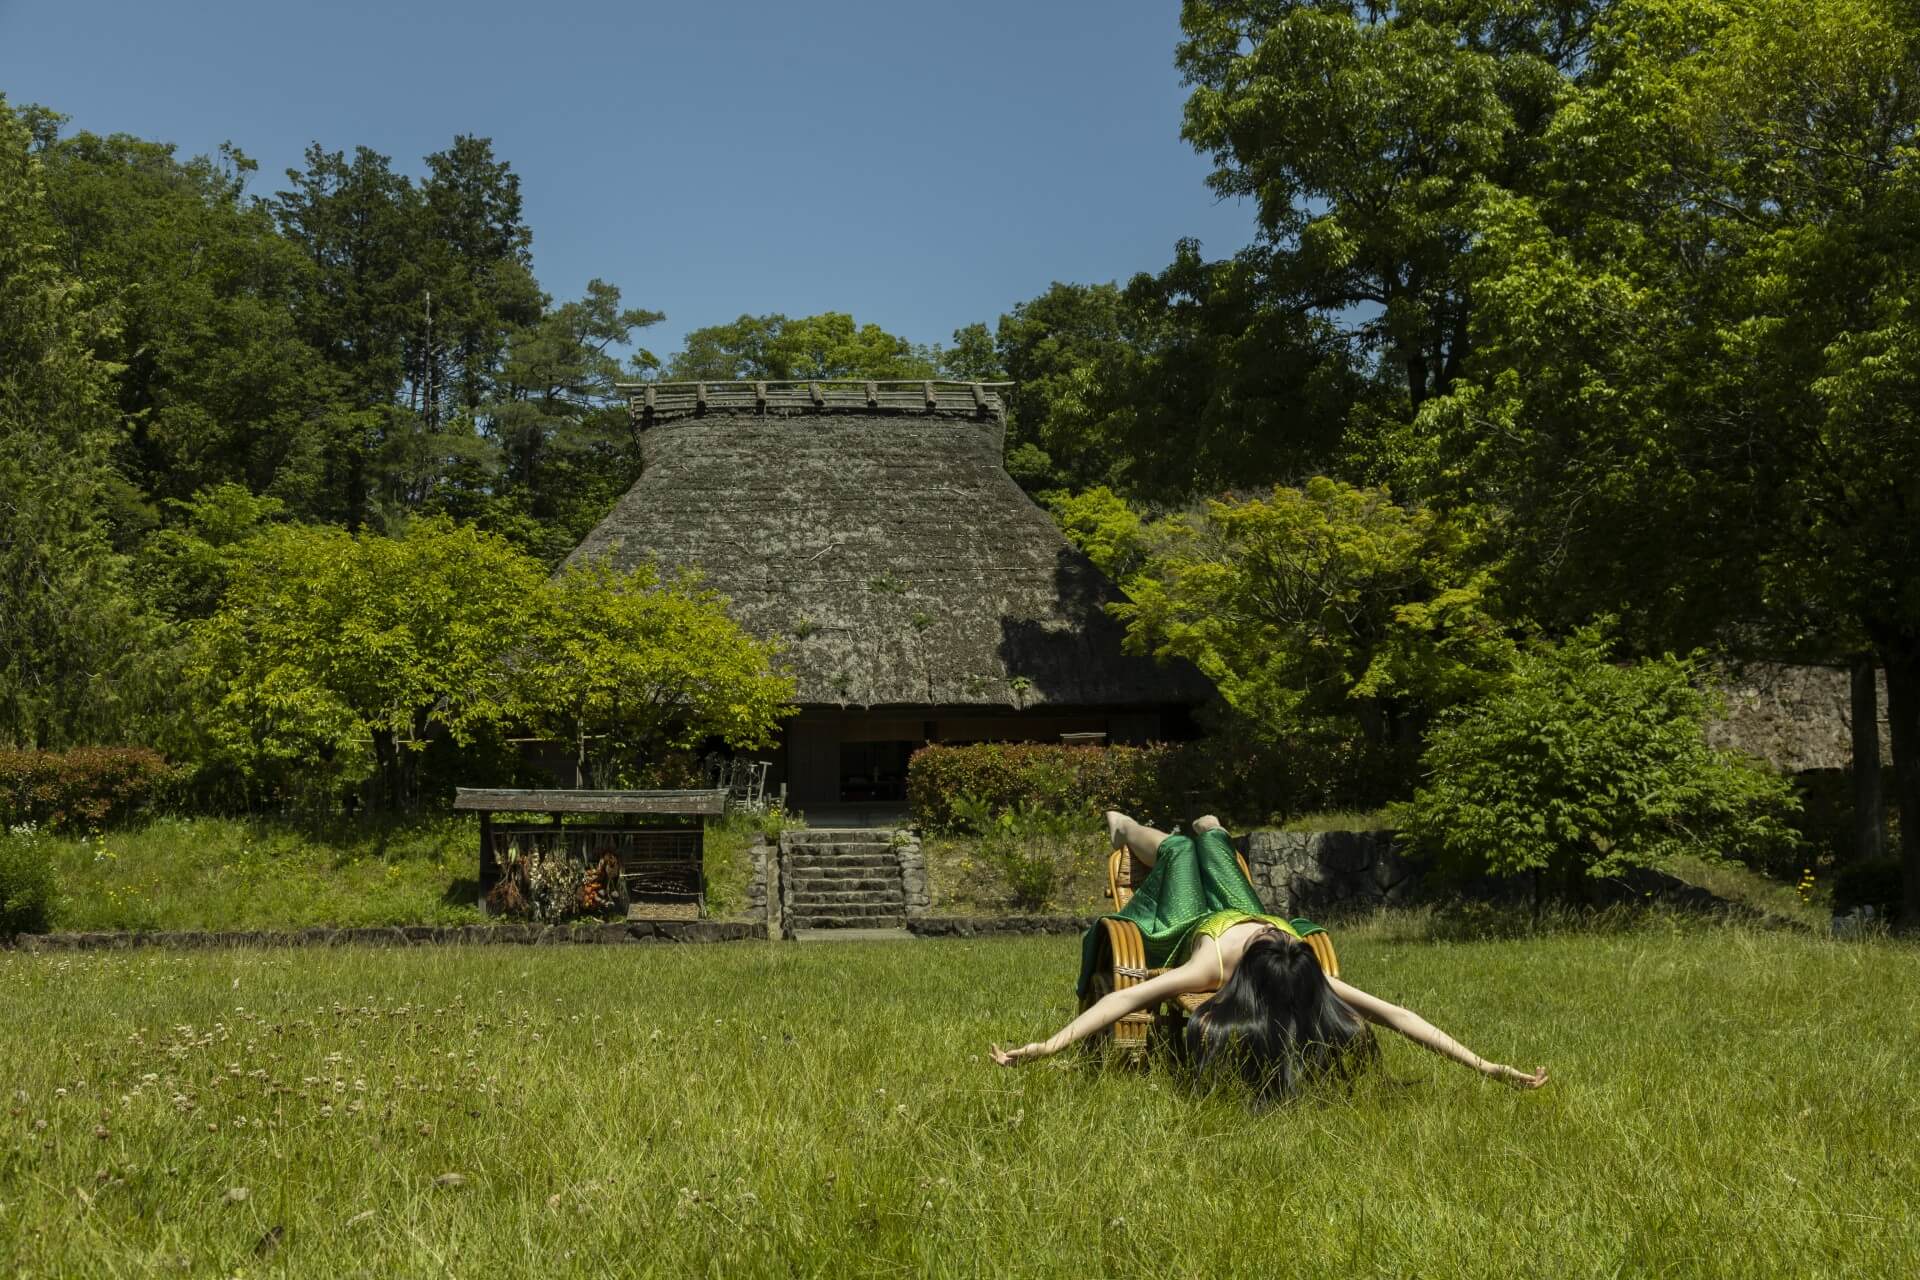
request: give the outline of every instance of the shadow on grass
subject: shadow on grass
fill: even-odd
[[[480,900],[480,890],[478,878],[473,877],[459,877],[450,881],[441,899],[443,905],[459,907],[472,907]]]

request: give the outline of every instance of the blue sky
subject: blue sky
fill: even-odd
[[[946,341],[954,327],[996,316],[1057,280],[1100,281],[1164,267],[1179,236],[1198,236],[1210,257],[1229,254],[1252,237],[1252,207],[1216,199],[1203,183],[1210,164],[1178,138],[1184,91],[1172,63],[1179,7],[1170,0],[980,0],[963,6],[816,0],[806,3],[453,4],[202,0],[186,5],[0,0],[0,93],[70,114],[73,127],[171,141],[189,155],[231,140],[260,163],[253,190],[270,194],[309,144],[374,147],[410,174],[459,132],[488,136],[521,177],[539,279],[558,298],[575,297],[594,275],[619,285],[628,303],[665,311],[669,319],[640,340],[665,356],[687,330],[750,313],[844,311],[920,342]]]

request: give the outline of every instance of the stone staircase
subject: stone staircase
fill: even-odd
[[[907,902],[899,858],[892,842],[890,830],[855,827],[851,829],[809,829],[782,833],[784,929],[789,933],[817,930],[899,930],[905,927]]]

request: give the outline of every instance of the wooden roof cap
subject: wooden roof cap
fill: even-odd
[[[1015,384],[1011,382],[964,381],[940,379],[884,380],[860,379],[750,380],[615,383],[628,396],[631,417],[638,423],[671,416],[700,415],[712,410],[739,412],[854,412],[871,411],[935,413],[1004,417],[1004,392]]]

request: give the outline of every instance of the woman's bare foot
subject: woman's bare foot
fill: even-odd
[[[1217,817],[1209,814],[1201,816],[1193,821],[1191,825],[1196,835],[1221,828],[1222,824]]]
[[[1105,812],[1105,818],[1110,850],[1117,850],[1128,845],[1127,829],[1132,820],[1120,812],[1110,810]]]

